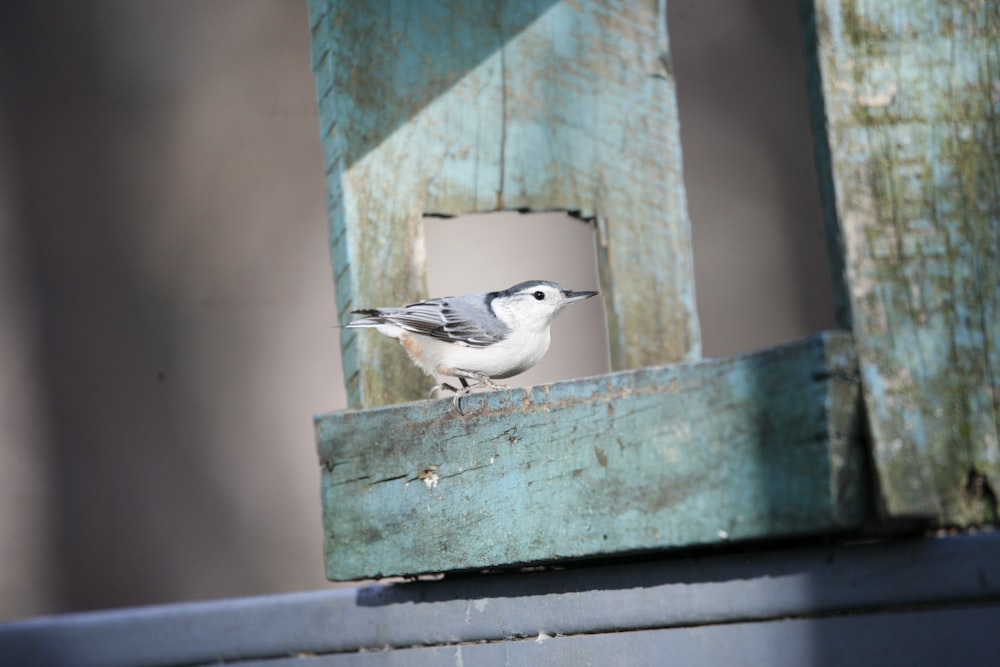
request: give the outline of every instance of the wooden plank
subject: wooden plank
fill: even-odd
[[[865,397],[872,430],[881,504],[888,517],[929,517],[949,526],[998,521],[996,494],[1000,480],[1000,142],[997,95],[1000,54],[1000,4],[932,0],[901,3],[862,2],[857,0],[808,0],[803,3],[818,161],[828,223],[844,274],[842,301],[855,333]]]
[[[933,606],[956,609],[995,603],[1000,595],[1000,533],[945,538],[739,551],[561,570],[367,585],[355,588],[83,613],[0,623],[0,654],[5,664],[41,667],[159,667],[273,659],[288,655],[331,654],[327,658],[355,655],[372,659],[373,652],[423,645],[455,646],[484,641],[503,643],[537,637],[539,629],[550,635],[606,635],[642,630],[774,620],[786,625],[788,619]],[[956,616],[945,616],[930,637],[941,637],[967,624]],[[883,636],[886,647],[896,633]]]
[[[852,342],[847,334],[830,334],[742,358],[644,369],[537,387],[473,395],[463,400],[464,417],[455,412],[449,399],[317,417],[328,577],[337,580],[495,567],[745,539],[797,535],[859,526],[864,514],[863,452],[857,435],[857,380]]]
[[[407,303],[425,295],[421,215],[450,215],[499,210],[567,210],[596,223],[596,242],[602,291],[608,315],[612,364],[616,370],[699,358],[700,344],[692,278],[689,225],[682,176],[674,81],[669,69],[664,3],[618,3],[607,0],[475,2],[453,0],[431,3],[310,0],[321,131],[326,151],[332,255],[341,320],[353,308]],[[392,340],[345,331],[342,339],[345,373],[351,407],[384,405],[422,397],[429,385]]]

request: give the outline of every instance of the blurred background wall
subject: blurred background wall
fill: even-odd
[[[56,612],[310,589],[324,586],[318,486],[311,417],[345,407],[326,233],[325,193],[305,0],[16,0],[0,5],[0,564],[0,620]],[[792,0],[669,0],[670,31],[679,100],[705,356],[736,355],[834,326],[808,123],[796,3]],[[427,222],[430,291],[436,295],[503,286],[525,278],[552,278],[582,290],[596,286],[590,228],[566,217],[505,214]],[[598,301],[567,311],[553,333],[559,346],[520,385],[591,374],[606,370]],[[515,253],[488,273],[461,258],[466,244],[494,247],[498,223],[543,229],[564,247],[557,260],[544,253]]]

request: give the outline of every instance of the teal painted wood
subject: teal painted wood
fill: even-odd
[[[693,288],[689,227],[682,175],[674,82],[669,66],[664,2],[616,3],[605,0],[424,3],[310,0],[315,73],[328,181],[332,252],[340,319],[351,309],[407,302],[426,296],[421,219],[424,214],[452,215],[505,209],[568,210],[595,222],[600,284],[608,315],[612,367],[619,369],[698,359],[700,343]],[[351,405],[371,407],[421,397],[429,386],[392,340],[345,331],[343,335],[344,370]]]
[[[857,434],[859,391],[852,341],[847,334],[830,334],[746,357],[644,369],[531,388],[473,395],[464,400],[465,417],[458,415],[447,399],[317,417],[328,577],[338,580],[505,566],[755,538],[797,535],[858,527],[865,512],[864,455]]]
[[[930,517],[943,524],[967,525],[998,521],[996,491],[1000,491],[1000,166],[1000,105],[996,104],[1000,67],[1000,4],[968,1],[865,2],[858,0],[808,0],[803,3],[819,170],[836,263],[843,270],[841,299],[845,324],[853,324],[873,440],[882,507],[889,517]]]

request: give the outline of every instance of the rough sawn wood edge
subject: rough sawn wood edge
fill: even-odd
[[[328,577],[337,580],[504,567],[733,541],[812,534],[860,527],[866,513],[865,453],[860,440],[859,387],[851,336],[834,332],[743,357],[641,369],[529,388],[473,395],[464,404],[466,416],[455,414],[448,399],[318,416],[316,422],[320,458]]]

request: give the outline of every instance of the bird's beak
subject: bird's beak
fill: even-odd
[[[566,304],[584,300],[598,294],[598,291],[576,291],[566,290],[562,293],[565,299]]]

